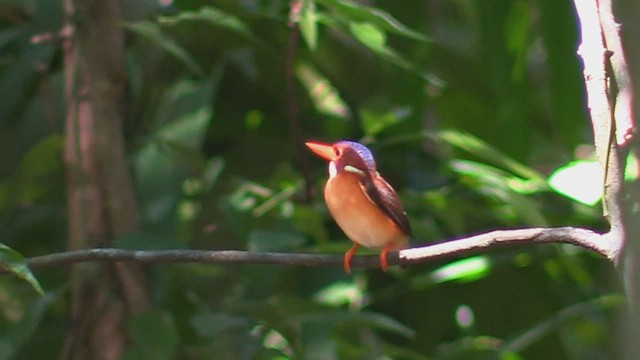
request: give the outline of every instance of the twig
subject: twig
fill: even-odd
[[[113,249],[103,248],[99,249],[90,249],[45,255],[28,259],[29,266],[34,269],[77,264],[84,262],[135,262],[145,264],[190,263],[231,264],[274,264],[288,266],[328,267],[342,267],[344,258],[340,255],[286,253],[253,252],[230,250],[215,251],[199,250],[166,250],[156,251]],[[561,228],[537,228],[496,231],[436,244],[402,250],[398,253],[390,254],[388,262],[392,265],[416,263],[461,256],[507,245],[528,245],[548,243],[569,243],[595,252],[614,262],[617,255],[616,249],[609,246],[611,242],[607,241],[606,236],[584,229],[568,227]],[[355,256],[352,262],[352,267],[367,268],[379,268],[379,257],[375,256]]]

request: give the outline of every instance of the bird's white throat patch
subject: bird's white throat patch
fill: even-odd
[[[349,165],[345,165],[343,169],[344,171],[361,175],[364,175],[364,171],[361,170],[353,166]],[[337,175],[338,171],[334,161],[331,161],[329,165],[329,177],[332,178]]]
[[[361,175],[364,175],[364,171],[361,170],[355,167],[350,165],[346,165],[344,168],[345,171]]]
[[[332,178],[337,174],[337,169],[334,162],[332,160],[329,165],[329,177]]]

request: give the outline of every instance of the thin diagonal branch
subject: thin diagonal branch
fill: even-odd
[[[166,250],[156,251],[113,249],[100,248],[74,251],[34,257],[28,260],[29,266],[34,269],[71,265],[84,262],[133,262],[146,264],[193,263],[228,264],[273,264],[287,266],[329,267],[342,267],[344,258],[340,255],[285,253],[252,252],[232,250],[213,251],[199,250]],[[561,228],[539,228],[508,230],[502,230],[420,247],[402,250],[398,253],[391,254],[388,261],[392,265],[418,263],[467,255],[504,246],[541,244],[548,243],[569,243],[595,252],[614,262],[617,256],[616,247],[610,247],[611,242],[603,235],[584,229],[568,227]],[[367,268],[376,268],[380,266],[378,256],[355,256],[352,262],[352,267]]]

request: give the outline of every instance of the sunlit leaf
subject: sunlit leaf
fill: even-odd
[[[640,163],[635,155],[631,151],[627,157],[624,178],[628,181],[632,181],[638,179],[640,176]]]
[[[318,112],[339,118],[345,119],[350,117],[350,112],[345,102],[341,97],[338,89],[334,87],[328,79],[310,65],[302,62],[296,69],[296,74],[306,89],[309,96]]]
[[[318,35],[317,30],[317,19],[315,1],[313,0],[304,0],[302,6],[300,22],[300,30],[303,37],[308,46],[311,50],[315,50],[317,43],[317,39]]]
[[[456,261],[441,267],[432,272],[430,276],[432,280],[435,284],[453,281],[462,282],[471,282],[486,277],[491,269],[490,261],[484,256],[478,256]]]
[[[484,195],[492,199],[499,200],[507,206],[502,210],[508,213],[512,213],[521,221],[533,226],[547,226],[547,221],[540,209],[538,204],[531,198],[520,193],[519,188],[520,182],[514,180],[512,176],[505,171],[486,164],[463,160],[455,160],[450,162],[450,166],[453,171],[461,175],[470,179],[468,185],[474,188]]]
[[[349,29],[352,34],[357,40],[387,61],[414,74],[419,76],[426,81],[439,88],[444,86],[444,82],[436,76],[423,70],[418,68],[408,61],[399,53],[387,44],[387,36],[385,30],[375,24],[368,22],[349,22]]]
[[[501,152],[494,147],[478,138],[468,133],[455,130],[443,130],[436,133],[437,138],[447,142],[451,145],[483,160],[488,163],[497,165],[519,177],[531,181],[529,185],[532,190],[540,190],[546,188],[544,177],[536,171],[527,166],[520,163]]]
[[[571,162],[561,167],[552,173],[548,180],[549,184],[552,189],[560,194],[583,204],[593,206],[601,199],[604,189],[604,174],[599,163],[594,161],[585,161],[581,160]]]
[[[44,292],[38,281],[32,273],[25,258],[18,252],[5,245],[0,243],[0,268],[1,268],[13,274],[19,278],[29,283],[37,293],[44,296]]]
[[[197,75],[203,76],[204,72],[200,66],[190,54],[167,34],[163,32],[161,28],[156,24],[149,21],[139,21],[139,22],[124,24],[125,28],[155,43],[184,64],[188,68]]]
[[[409,28],[400,22],[388,13],[378,8],[366,6],[352,1],[344,0],[320,0],[318,1],[328,6],[334,6],[339,10],[339,14],[347,16],[351,21],[363,22],[367,22],[380,28],[415,40],[424,41],[430,41],[429,37],[423,34]]]
[[[386,43],[386,33],[373,24],[365,22],[355,23],[355,22],[350,24],[350,31],[358,40],[368,47],[376,52],[383,54],[393,53],[391,49],[387,48]]]
[[[354,282],[336,282],[322,289],[313,296],[315,300],[325,305],[337,307],[354,303],[361,302],[364,295],[361,289]]]

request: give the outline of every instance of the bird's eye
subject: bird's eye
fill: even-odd
[[[340,156],[341,155],[341,151],[338,147],[334,147],[334,152],[336,156]]]

